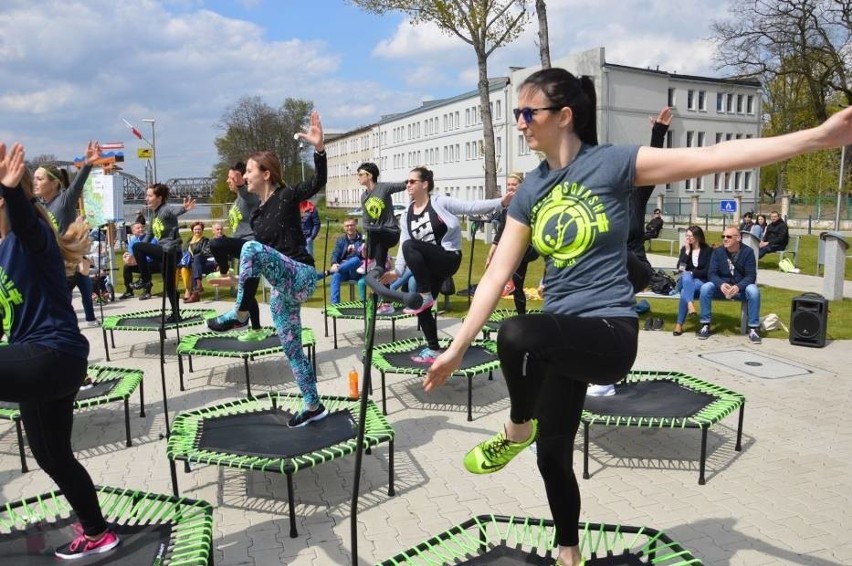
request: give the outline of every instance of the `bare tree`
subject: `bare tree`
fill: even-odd
[[[738,0],[731,6],[729,18],[714,23],[713,27],[718,45],[717,60],[722,68],[732,68],[743,76],[760,79],[765,86],[781,76],[790,75],[802,80],[814,115],[820,123],[828,117],[828,101],[833,93],[840,93],[852,104],[852,85],[849,81],[848,70],[852,56],[852,31],[849,0]]]
[[[549,35],[547,17],[546,0],[536,0],[535,6],[538,22],[538,33],[540,57],[542,68],[551,68],[551,62],[549,44]]]
[[[496,175],[496,157],[493,124],[490,102],[487,62],[489,56],[498,48],[514,41],[522,31],[528,17],[527,0],[348,0],[352,3],[372,13],[381,14],[397,10],[408,15],[414,24],[429,22],[434,23],[443,32],[457,37],[473,47],[476,54],[478,69],[478,87],[483,128],[485,172],[485,193],[488,198],[499,196]]]

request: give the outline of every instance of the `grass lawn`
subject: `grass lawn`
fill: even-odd
[[[792,299],[802,292],[760,285],[762,296],[761,314],[776,313],[789,328]],[[829,340],[852,339],[852,299],[830,302],[827,332]],[[739,334],[739,303],[727,304],[723,301],[714,301],[713,332],[734,335]],[[325,239],[326,230],[325,224],[315,244],[318,271],[324,268],[323,258],[330,255],[335,238],[342,233],[342,222],[346,212],[338,210],[331,214],[327,253]],[[802,273],[815,275],[818,235],[801,236],[798,265]],[[672,299],[651,299],[652,316],[663,318],[666,330],[673,328],[676,318],[678,303]],[[471,282],[478,282],[484,270],[484,261],[489,247],[479,239],[474,247]],[[463,256],[461,266],[454,278],[457,291],[467,288],[471,242],[463,239]],[[467,314],[469,298],[455,295],[450,298],[450,309],[447,315],[460,318]],[[538,259],[529,266],[525,287],[536,287],[543,273],[544,263]],[[330,286],[329,280],[323,280],[313,296],[304,304],[309,307],[323,308],[322,285]],[[777,253],[760,261],[760,269],[777,269]],[[162,277],[154,275],[154,294],[162,291]],[[721,232],[707,232],[708,242],[720,242]],[[500,300],[499,308],[514,308],[511,298]],[[206,286],[202,299],[211,299],[215,296],[212,288]],[[771,337],[786,337],[786,333],[782,330],[771,332]],[[121,253],[116,255],[116,265],[120,268],[117,274],[120,282]],[[528,309],[541,307],[541,302],[528,301]],[[124,291],[120,283],[116,287],[117,296]],[[688,321],[684,331],[696,330]],[[227,291],[220,291],[220,299],[229,297]],[[182,296],[182,282],[177,282]],[[850,279],[850,271],[847,267],[846,278]],[[330,297],[330,289],[326,289],[326,295]],[[438,303],[444,305],[443,296]],[[676,261],[672,256],[672,267]],[[390,254],[396,255],[396,248]],[[344,296],[348,297],[348,292],[344,291]]]

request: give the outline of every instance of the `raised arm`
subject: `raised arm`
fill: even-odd
[[[4,198],[7,216],[10,222],[10,227],[28,251],[35,253],[45,250],[47,230],[39,229],[37,214],[33,204],[28,201],[20,185],[21,180],[25,172],[25,154],[23,146],[18,143],[14,144],[7,153],[5,145],[0,141],[0,195]]]
[[[784,160],[807,152],[852,144],[852,106],[833,115],[820,126],[788,134],[773,137],[732,140],[706,147],[662,149],[641,147],[637,155],[635,182],[637,186],[665,184],[712,173],[754,168]]]

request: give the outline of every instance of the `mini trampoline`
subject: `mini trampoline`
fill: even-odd
[[[498,332],[501,325],[504,320],[518,316],[516,309],[496,309],[489,317],[482,329],[483,337],[486,340],[491,339],[491,334]],[[536,309],[528,309],[526,314],[539,314],[543,311]]]
[[[140,400],[140,417],[145,417],[143,374],[142,370],[116,368],[97,365],[88,365],[88,375],[93,387],[80,390],[75,401],[75,409],[81,409],[119,401],[124,402],[126,447],[132,446],[130,427],[130,418],[129,399],[131,395],[138,387]],[[20,411],[17,403],[9,403],[0,401],[0,418],[11,420],[15,423],[22,471],[25,474],[28,470],[24,449],[23,434]]]
[[[114,331],[154,331],[158,332],[161,330],[162,312],[159,308],[154,310],[142,311],[108,316],[103,319],[102,330],[105,351],[106,361],[110,361],[107,335],[109,331],[109,342],[112,348],[115,349]],[[163,339],[166,331],[172,329],[183,328],[202,324],[208,317],[217,315],[214,309],[182,309],[180,313],[182,320],[177,323],[166,323],[163,328]]]
[[[413,339],[374,346],[372,354],[372,366],[379,370],[381,376],[382,406],[383,413],[387,415],[386,402],[386,388],[385,373],[406,374],[424,376],[428,369],[427,365],[414,363],[410,358],[415,355],[427,345],[422,339]],[[453,375],[467,378],[468,393],[467,398],[467,420],[472,422],[472,380],[474,376],[487,373],[489,380],[493,378],[493,370],[498,369],[500,365],[497,355],[497,347],[495,342],[486,340],[474,340],[466,352],[459,368]],[[440,348],[445,349],[451,344],[451,339],[440,339]]]
[[[380,566],[393,566],[412,564],[437,566],[462,564],[479,565],[553,565],[556,558],[555,530],[550,520],[488,515],[481,515],[460,524],[381,563]],[[582,523],[578,525],[580,552],[587,566],[631,566],[638,565],[695,566],[703,564],[687,550],[660,531],[650,528],[591,523]]]
[[[584,453],[583,478],[588,479],[589,428],[593,424],[611,426],[657,428],[697,428],[701,430],[701,441],[698,485],[704,485],[707,441],[707,432],[711,427],[739,408],[739,415],[735,451],[741,451],[745,396],[735,392],[678,372],[650,371],[636,371],[630,373],[624,380],[616,384],[616,395],[607,397],[586,397],[582,419],[584,434]]]
[[[301,395],[270,393],[252,399],[240,400],[193,411],[180,413],[175,419],[167,447],[167,456],[170,462],[174,494],[179,495],[175,461],[184,461],[187,469],[191,463],[208,464],[239,469],[286,474],[290,522],[290,537],[297,537],[293,483],[292,477],[294,473],[356,452],[358,426],[357,421],[360,399],[352,400],[342,397],[322,397],[322,401],[331,414],[323,420],[298,428],[289,428],[287,423],[291,415],[302,407]],[[365,417],[365,429],[363,445],[367,450],[384,442],[389,444],[389,457],[388,496],[394,496],[394,468],[393,459],[394,431],[374,403],[369,401]]]
[[[206,502],[109,487],[98,487],[98,495],[102,510],[109,525],[121,538],[121,544],[114,552],[80,560],[81,564],[121,563],[125,566],[168,564],[172,566],[199,566],[212,564],[212,545],[213,531],[212,506]],[[0,510],[0,553],[5,563],[12,563],[18,566],[31,566],[55,564],[54,549],[74,538],[79,528],[72,510],[60,492],[56,491],[34,497],[4,504]]]
[[[333,331],[334,349],[338,349],[337,334],[337,319],[350,319],[365,320],[365,302],[357,301],[352,302],[345,302],[326,306],[325,314],[333,320]],[[415,318],[415,315],[407,314],[403,312],[404,306],[398,303],[393,303],[394,308],[394,312],[389,314],[376,314],[375,316],[377,321],[391,321],[392,340],[395,340],[395,335],[396,321],[400,319],[411,318]],[[327,335],[327,326],[326,328],[326,337]]]
[[[192,361],[192,356],[211,356],[235,358],[243,359],[247,391],[247,395],[251,397],[250,373],[249,362],[259,357],[269,355],[283,353],[283,348],[274,328],[270,327],[263,327],[269,333],[266,339],[260,341],[242,342],[237,339],[244,332],[240,330],[221,333],[215,332],[208,332],[190,335],[182,338],[177,348],[179,366],[180,390],[185,392],[182,355],[188,355],[189,372],[193,372]],[[315,375],[317,370],[316,355],[316,340],[313,332],[310,328],[302,327],[301,341],[312,364]]]

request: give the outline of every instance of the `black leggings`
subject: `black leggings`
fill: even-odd
[[[384,271],[389,249],[397,245],[400,239],[400,231],[369,231],[367,234],[368,258],[375,260],[375,265],[379,267]]]
[[[446,251],[440,245],[413,240],[406,240],[402,246],[402,252],[406,263],[417,283],[417,293],[430,293],[434,299],[438,298],[443,281],[457,272],[461,262],[462,256],[460,251]],[[430,349],[438,349],[437,323],[430,309],[418,314],[418,322]]]
[[[149,289],[151,282],[151,269],[147,259],[150,257],[153,261],[161,266],[164,284],[164,291],[167,296],[173,313],[178,313],[176,279],[176,272],[177,260],[181,252],[179,245],[167,250],[160,245],[143,242],[137,242],[133,247],[133,255],[136,260],[141,280]]]
[[[533,418],[538,418],[537,462],[545,487],[551,511],[556,527],[558,544],[565,546],[578,545],[577,527],[580,511],[580,494],[573,468],[573,444],[579,425],[588,383],[612,384],[625,377],[630,370],[636,357],[638,340],[638,323],[636,318],[596,318],[544,313],[526,315],[508,319],[501,324],[497,339],[498,354],[510,396],[510,421],[523,424]]]
[[[68,356],[45,346],[19,343],[0,348],[0,400],[19,403],[22,421],[32,453],[40,467],[54,480],[79,518],[86,535],[95,536],[105,531],[107,526],[100,509],[94,485],[87,471],[76,459],[71,446],[74,400],[87,374],[87,363],[85,359]]]

